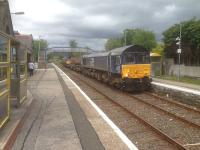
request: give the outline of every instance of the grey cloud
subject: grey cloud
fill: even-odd
[[[21,31],[24,27],[27,31],[34,32],[37,36],[37,30],[41,33],[46,34],[49,41],[50,45],[67,45],[69,39],[76,39],[82,46],[86,45],[94,49],[103,49],[106,39],[112,37],[118,37],[122,35],[122,31],[126,28],[142,28],[146,29],[151,30],[156,33],[156,38],[160,41],[162,37],[162,32],[170,26],[181,21],[189,19],[193,17],[200,18],[200,4],[199,0],[119,0],[121,1],[111,0],[57,0],[63,2],[63,5],[66,5],[73,9],[70,14],[67,13],[57,16],[57,21],[49,23],[39,22],[32,22],[29,19],[29,23],[32,23],[32,30],[18,21],[15,21],[21,29]],[[60,8],[55,8],[54,12],[55,10]]]

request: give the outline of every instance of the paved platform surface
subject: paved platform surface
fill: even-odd
[[[27,99],[22,103],[20,107],[16,108],[11,108],[10,118],[8,122],[5,125],[0,131],[0,150],[9,149],[12,147],[16,138],[29,114],[33,104],[33,98],[29,91],[27,91]]]
[[[81,150],[82,148],[81,144],[74,125],[63,91],[56,73],[54,69],[41,70],[42,69],[37,71],[37,73],[33,77],[29,78],[28,87],[34,98],[34,104],[31,112],[21,131],[21,132],[18,136],[16,141],[12,149],[15,150],[23,150],[21,149],[30,150],[68,150],[66,149],[73,150]]]

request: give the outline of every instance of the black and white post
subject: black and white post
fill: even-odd
[[[177,43],[175,43],[179,46],[177,50],[178,58],[178,66],[179,64],[178,69],[178,80],[180,80],[180,60],[181,50],[182,52],[181,47],[181,41],[182,29],[181,22],[180,24],[180,28],[179,37],[176,38]]]

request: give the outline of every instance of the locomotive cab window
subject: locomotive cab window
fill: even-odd
[[[148,54],[146,53],[136,53],[136,60],[138,64],[146,64],[150,63],[150,58]]]
[[[149,53],[127,53],[125,54],[124,55],[124,62],[123,60],[124,64],[146,64],[150,63],[150,58],[148,54]]]
[[[134,53],[126,53],[124,56],[124,64],[135,64],[136,62],[135,61],[135,57]]]

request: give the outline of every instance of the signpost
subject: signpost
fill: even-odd
[[[181,25],[180,23],[180,28],[179,37],[176,38],[176,41],[179,41],[176,43],[179,47],[177,50],[178,58],[178,62],[179,66],[178,69],[179,67],[178,74],[178,79],[180,82],[180,56],[182,51],[181,48]]]

